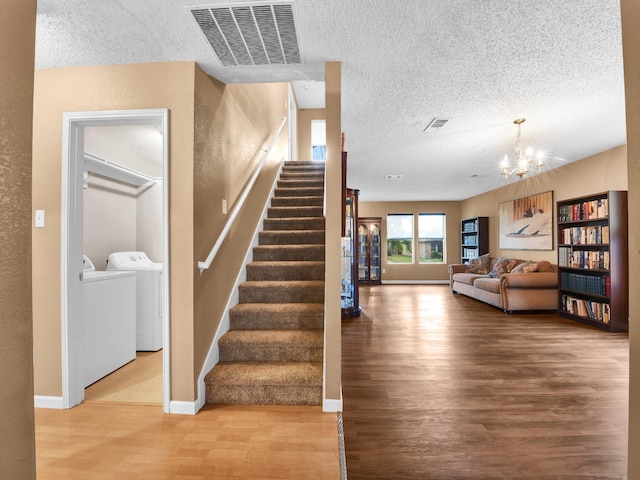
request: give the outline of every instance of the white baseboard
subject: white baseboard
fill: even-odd
[[[322,411],[325,412],[341,412],[342,410],[343,404],[342,399],[323,399]]]
[[[404,284],[411,285],[413,284],[417,285],[421,284],[430,285],[430,284],[437,285],[448,285],[450,280],[445,280],[382,280],[382,284]]]
[[[199,406],[197,401],[193,402],[181,401],[170,401],[170,409],[169,413],[173,414],[194,415],[200,410],[201,406]]]
[[[64,409],[63,402],[63,397],[51,396],[34,395],[34,408],[60,409]]]

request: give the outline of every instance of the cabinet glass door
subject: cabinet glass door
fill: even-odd
[[[358,229],[358,276],[359,280],[367,281],[369,277],[368,256],[368,234],[366,225],[360,225]]]

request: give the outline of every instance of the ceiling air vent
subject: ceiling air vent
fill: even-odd
[[[190,9],[193,17],[223,66],[248,66],[282,64],[301,64],[301,57],[294,19],[294,3],[273,2],[256,4],[201,6]]]
[[[437,130],[445,126],[445,125],[449,120],[450,119],[438,118],[433,118],[425,128],[422,132],[428,132],[432,131]]]

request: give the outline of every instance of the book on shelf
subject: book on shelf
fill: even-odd
[[[565,222],[596,219],[604,219],[608,217],[608,197],[599,199],[560,206],[558,212],[559,217],[558,222]]]
[[[610,324],[610,305],[607,303],[584,299],[578,297],[567,295],[563,295],[561,298],[561,308],[570,314],[591,319],[606,324]]]

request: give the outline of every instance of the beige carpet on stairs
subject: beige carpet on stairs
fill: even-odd
[[[254,248],[252,261],[247,267],[247,281],[239,285],[239,304],[230,309],[230,330],[219,340],[220,361],[205,378],[207,404],[247,404],[322,405],[323,354],[325,222],[322,213],[324,189],[324,162],[287,162],[284,166],[259,237],[259,245]]]

